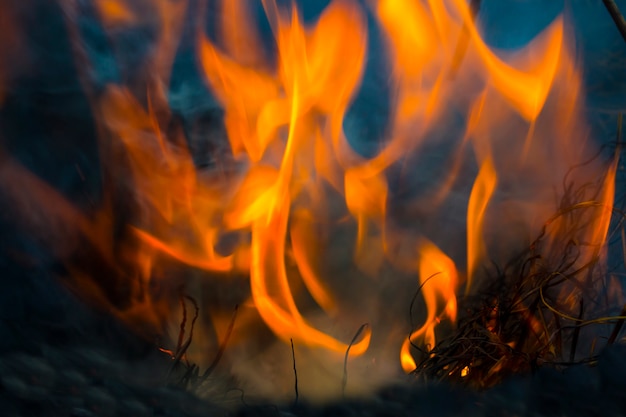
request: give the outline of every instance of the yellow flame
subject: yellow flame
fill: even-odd
[[[406,373],[415,369],[415,363],[410,353],[410,342],[422,339],[423,345],[431,349],[436,345],[435,329],[443,317],[455,322],[457,314],[457,301],[455,292],[458,284],[457,270],[454,262],[430,241],[424,240],[418,248],[419,260],[420,292],[424,299],[427,311],[427,316],[422,326],[411,334],[403,344],[401,351],[401,364]]]
[[[228,228],[251,229],[251,284],[253,300],[264,321],[279,337],[339,352],[346,351],[347,345],[309,325],[301,315],[292,296],[284,263],[288,220],[292,211],[292,205],[314,173],[308,154],[316,151],[319,156],[314,165],[327,164],[336,158],[329,148],[322,150],[323,135],[319,119],[323,115],[332,124],[335,119],[340,121],[360,81],[365,53],[366,30],[363,14],[352,1],[333,1],[312,28],[305,28],[294,6],[289,17],[272,0],[262,2],[275,35],[278,54],[275,73],[263,66],[260,54],[246,52],[258,37],[246,24],[246,30],[239,32],[234,25],[223,25],[224,51],[220,50],[206,38],[200,38],[200,56],[207,80],[225,109],[228,135],[235,155],[247,157],[252,164],[224,219]],[[293,223],[292,238],[293,254],[305,284],[314,298],[325,310],[332,310],[332,300],[314,273],[307,257],[298,223]],[[229,4],[222,2],[223,21],[235,19],[248,21],[241,3]],[[370,336],[369,332],[349,352],[354,355],[362,354],[368,346]],[[380,205],[375,210],[367,204],[354,209],[382,217]],[[287,136],[282,144],[280,129],[287,126]],[[346,181],[348,189],[352,182]]]
[[[497,184],[497,177],[491,158],[487,158],[482,164],[471,192],[468,204],[467,219],[467,260],[468,258],[466,292],[470,291],[473,275],[479,262],[484,255],[485,247],[482,234],[487,206]]]

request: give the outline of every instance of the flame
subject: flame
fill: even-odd
[[[196,2],[143,0],[97,0],[95,12],[110,42],[114,60],[123,59],[119,33],[147,29],[154,35],[144,61],[137,68],[120,63],[120,80],[89,89],[89,64],[80,70],[99,133],[106,191],[103,204],[92,217],[81,215],[71,204],[12,160],[0,166],[0,191],[34,216],[21,226],[31,234],[47,227],[46,242],[69,264],[75,280],[103,305],[108,297],[83,268],[72,264],[72,252],[86,240],[106,270],[129,281],[132,307],[115,309],[115,314],[140,327],[142,319],[156,329],[173,310],[166,301],[146,295],[154,285],[177,287],[163,278],[168,259],[211,273],[202,278],[227,284],[244,274],[251,284],[244,303],[278,339],[308,348],[329,351],[333,358],[364,355],[370,348],[375,356],[392,344],[396,358],[403,321],[372,300],[392,287],[400,300],[418,274],[425,311],[422,325],[400,344],[400,364],[406,373],[416,369],[411,343],[434,348],[443,319],[454,324],[457,318],[457,296],[465,273],[465,295],[477,290],[482,264],[523,246],[524,237],[510,231],[519,224],[527,234],[537,233],[555,211],[553,193],[572,167],[584,161],[586,138],[582,133],[580,77],[564,38],[564,17],[558,17],[520,51],[495,51],[485,42],[465,0],[382,0],[371,2],[372,22],[381,28],[389,70],[390,116],[373,156],[358,153],[359,138],[346,127],[352,104],[367,77],[369,31],[366,10],[355,0],[332,0],[313,23],[306,23],[294,2],[289,9],[272,0],[260,2],[273,37],[263,36],[250,1],[218,0],[211,4],[211,34],[203,33],[204,10]],[[170,80],[179,46],[192,26],[200,75],[223,111],[229,155],[217,155],[217,169],[200,169],[194,162],[193,148],[169,106]],[[595,257],[606,245],[615,191],[617,160],[609,167],[591,200],[594,209],[574,238],[593,247]],[[342,249],[353,255],[349,272],[331,273],[321,265]],[[382,326],[369,325],[359,340],[350,345],[346,335],[362,317],[386,320]],[[602,169],[592,163],[574,178],[576,184],[588,184]],[[117,219],[116,200],[127,198],[134,214]],[[0,105],[6,92],[10,69],[0,62]],[[555,247],[566,237],[556,219],[550,233]],[[21,196],[10,177],[19,177],[33,193]],[[0,58],[9,63],[9,42],[0,38]],[[38,200],[50,202],[49,212],[32,208]],[[461,249],[447,236],[461,236],[468,236]],[[351,300],[344,287],[363,296],[365,302]],[[475,179],[467,173],[476,162],[480,165]],[[71,32],[79,46],[81,31],[74,27]],[[224,311],[206,314],[220,322]],[[373,334],[386,326],[390,336]],[[455,268],[467,259],[466,271]],[[72,224],[65,232],[58,222]],[[460,376],[473,375],[466,366]],[[110,230],[124,229],[119,237]],[[341,239],[351,232],[349,244]]]
[[[108,26],[123,25],[127,25],[135,23],[137,19],[135,15],[127,3],[122,0],[100,0],[95,3],[100,15],[101,20]]]
[[[613,208],[613,203],[615,200],[615,189],[617,169],[618,169],[619,158],[616,156],[608,168],[601,186],[598,201],[600,213],[596,215],[593,224],[589,243],[598,251],[606,248],[607,241]]]
[[[497,182],[497,177],[491,159],[487,158],[482,164],[471,192],[468,204],[467,217],[467,256],[468,260],[466,293],[471,288],[472,278],[478,263],[484,254],[485,250],[482,233],[485,216],[488,203],[495,189]]]
[[[423,241],[418,248],[419,261],[420,292],[424,299],[427,310],[427,315],[423,325],[415,331],[405,340],[401,349],[401,364],[406,373],[414,370],[416,365],[410,353],[410,343],[416,340],[423,339],[424,345],[432,349],[436,345],[435,329],[444,317],[454,322],[457,315],[457,301],[455,292],[458,284],[458,277],[455,263],[430,241]]]
[[[461,16],[482,63],[491,76],[490,80],[496,89],[515,109],[523,117],[529,121],[534,121],[540,113],[551,89],[559,62],[560,52],[563,42],[563,24],[562,17],[558,17],[551,24],[537,39],[545,38],[545,51],[538,53],[539,59],[535,58],[526,63],[533,70],[527,71],[521,71],[506,64],[489,49],[479,35],[470,13],[467,3],[461,0],[455,0],[454,3]]]
[[[163,230],[150,233],[137,227],[132,228],[138,237],[153,248],[160,250],[177,259],[195,267],[217,271],[230,271],[233,267],[233,256],[221,256],[214,251],[219,235],[219,229],[214,223],[218,208],[217,191],[198,183],[194,166],[188,151],[182,142],[176,143],[165,141],[153,114],[145,112],[129,94],[112,86],[100,103],[104,117],[109,121],[109,127],[124,148],[130,160],[136,184],[140,189],[145,212],[145,221],[149,221],[149,216],[154,216],[154,222],[161,221]],[[183,224],[190,230],[191,236],[180,237],[170,228],[172,224]],[[160,239],[154,233],[160,233],[165,236]]]
[[[315,267],[312,261],[314,257],[316,243],[313,239],[314,233],[312,229],[312,223],[314,219],[311,213],[305,210],[301,210],[300,212],[294,213],[290,230],[290,236],[292,244],[293,254],[301,276],[306,287],[311,295],[320,307],[324,309],[327,313],[332,314],[338,310],[337,303],[332,294],[327,288],[323,281],[315,271]]]
[[[572,265],[575,271],[584,266],[606,261],[609,232],[614,208],[616,179],[619,158],[616,156],[606,168],[601,180],[589,192],[581,193],[580,200],[568,206],[563,208],[546,223],[547,231],[547,241],[545,250],[549,259],[553,258],[558,259],[566,239],[576,243],[578,254]],[[561,296],[563,300],[568,300],[571,308],[578,304],[576,296],[572,296],[570,289],[563,289]],[[569,212],[577,212],[573,217]]]
[[[322,139],[314,133],[324,131],[318,120],[323,115],[331,125],[340,121],[360,80],[365,52],[365,25],[363,15],[354,3],[347,1],[335,1],[326,9],[312,29],[305,28],[295,8],[289,16],[282,12],[272,0],[263,4],[275,36],[279,56],[274,73],[267,64],[258,69],[262,56],[242,52],[245,45],[256,45],[257,36],[250,30],[235,33],[233,25],[222,27],[224,42],[222,51],[205,37],[200,38],[200,56],[207,80],[224,107],[229,140],[235,156],[247,157],[251,165],[245,179],[225,217],[227,226],[233,229],[250,228],[252,237],[250,278],[253,300],[265,322],[280,337],[341,352],[347,350],[347,345],[308,325],[300,313],[291,294],[284,263],[288,221],[293,203],[303,191],[315,170],[307,156]],[[292,233],[295,258],[307,287],[323,309],[332,309],[330,298],[312,271],[298,237],[300,228],[294,226]],[[241,5],[224,3],[222,7],[223,21],[234,18],[250,21]],[[363,354],[369,342],[369,333],[350,349],[352,355]],[[280,128],[287,125],[287,134],[282,143]],[[357,206],[354,210],[367,212],[368,208]],[[282,149],[282,155],[276,157],[274,149]],[[322,165],[322,159],[333,155],[325,155],[315,162]],[[353,182],[345,180],[347,191]]]
[[[410,351],[411,342],[408,336],[404,341],[400,350],[400,360],[401,366],[405,373],[411,373],[418,367]]]

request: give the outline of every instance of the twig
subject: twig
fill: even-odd
[[[557,357],[561,357],[561,353],[563,348],[562,335],[562,329],[560,321],[560,318],[558,314],[552,313],[554,318],[554,322],[557,330],[555,334],[556,340],[554,344],[555,344],[558,350],[557,352],[555,348],[555,351]],[[550,341],[551,337],[547,340]]]
[[[352,346],[356,341],[362,332],[368,327],[368,323],[363,323],[357,331],[347,348],[344,359],[343,375],[342,382],[342,396],[345,396],[345,389],[347,385],[348,375],[347,371],[347,367],[349,352]]]
[[[626,20],[620,11],[617,5],[614,0],[603,0],[604,5],[611,16],[617,28],[626,42]]]
[[[195,380],[193,381],[197,380],[199,369],[197,365],[195,364],[190,365],[187,370],[181,379],[180,386],[181,384],[182,388],[186,389],[190,381]]]
[[[219,348],[213,361],[212,362],[202,375],[201,378],[200,383],[204,382],[210,375],[216,367],[224,353],[233,330],[237,315],[238,311],[238,305],[235,306],[231,320],[225,336]]]
[[[613,344],[617,338],[622,328],[624,323],[624,319],[623,318],[618,320],[610,336],[607,341],[607,344]],[[622,310],[620,314],[620,316],[626,316],[626,305],[625,305]]]
[[[624,266],[626,267],[626,231],[625,227],[622,227],[621,232],[622,249]]]
[[[585,318],[596,310],[589,308],[599,303],[581,279],[585,273],[589,273],[597,261],[597,256],[579,265],[582,253],[589,244],[579,238],[579,234],[592,227],[585,212],[605,206],[598,201],[599,195],[589,195],[597,184],[590,182],[577,187],[573,181],[564,180],[562,196],[555,214],[545,222],[537,238],[510,264],[513,270],[496,268],[497,276],[476,293],[476,302],[469,298],[462,299],[458,308],[462,314],[453,334],[441,340],[418,365],[415,373],[434,380],[450,379],[479,388],[492,386],[510,374],[531,371],[537,367],[547,365],[560,367],[596,362],[593,349],[589,355],[580,351],[580,338],[583,327],[611,323],[613,334],[608,340],[613,343],[619,338],[626,321],[626,305],[621,316]],[[552,294],[563,285],[571,286],[573,291],[581,295],[580,310],[571,313],[567,310],[561,311]],[[559,236],[558,247],[562,249],[562,258],[556,258],[548,227],[556,228],[550,233]],[[498,300],[497,326],[490,325],[493,305],[490,301],[495,296]],[[564,353],[565,335],[569,335],[568,354]],[[618,134],[617,145],[618,152],[624,145]],[[460,371],[468,366],[471,371],[462,377]],[[626,218],[619,209],[613,206],[612,211]],[[600,153],[581,165],[581,167],[598,158]],[[417,294],[413,297],[412,304],[416,303]],[[546,253],[545,244],[551,251]]]
[[[178,336],[178,343],[176,348],[176,352],[173,358],[174,362],[167,373],[166,380],[169,380],[180,361],[185,355],[193,338],[193,329],[200,313],[200,309],[197,302],[190,296],[181,294],[180,301],[183,308],[183,318],[180,327],[180,332]],[[185,329],[185,324],[187,320],[187,308],[185,304],[185,299],[189,300],[193,304],[195,311],[193,318],[191,321],[191,326],[189,330],[189,336],[186,342],[181,344],[184,337]],[[183,380],[185,377],[186,373],[183,377]],[[182,378],[181,380],[178,382],[182,382]]]
[[[181,292],[179,299],[182,309],[182,318],[180,323],[178,340],[176,350],[176,356],[180,352],[183,345],[184,338],[186,330],[187,312],[186,305],[184,296]]]
[[[292,357],[293,363],[293,367],[295,382],[294,381],[295,398],[294,405],[297,405],[299,399],[298,382],[297,369],[296,365],[295,352],[294,348],[293,339],[290,339],[291,345]]]
[[[181,297],[188,300],[194,305],[195,311],[194,316],[192,320],[189,332],[189,335],[185,343],[177,349],[176,355],[168,373],[167,380],[169,378],[176,367],[179,363],[181,359],[185,354],[192,341],[193,335],[193,330],[197,319],[199,315],[199,308],[197,302],[192,297],[185,295]],[[186,308],[184,308],[184,317],[186,317]],[[184,305],[184,299],[183,302]]]
[[[195,299],[190,296],[185,295],[184,298],[191,302],[194,307],[194,314],[189,331],[189,336],[184,344],[181,349],[180,356],[184,356],[193,339],[193,332],[195,324],[199,316],[199,307]]]
[[[227,394],[231,392],[236,392],[240,393],[240,396],[239,397],[242,405],[247,408],[251,408],[249,404],[245,401],[245,392],[243,389],[237,388],[231,388],[223,394],[225,398]]]
[[[574,329],[570,354],[570,362],[574,362],[581,326],[576,326]],[[579,311],[578,320],[579,324],[582,320],[582,317],[584,313],[584,299],[580,299],[580,307]]]
[[[409,307],[409,323],[411,329],[409,333],[408,338],[410,345],[419,351],[423,354],[427,352],[412,342],[411,337],[414,331],[415,327],[413,320],[413,308],[418,296],[422,291],[423,287],[433,278],[442,272],[436,272],[423,281],[418,288],[414,294],[411,300]]]

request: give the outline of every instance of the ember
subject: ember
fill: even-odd
[[[364,5],[355,0],[332,0],[314,20],[304,19],[297,5],[268,0],[257,3],[229,0],[203,2],[98,0],[91,5],[71,0],[60,2],[81,87],[96,128],[103,189],[98,203],[87,212],[7,153],[0,174],[0,190],[22,232],[38,237],[64,267],[64,280],[78,296],[113,315],[146,338],[159,341],[155,348],[174,361],[170,376],[201,392],[214,372],[238,379],[239,386],[271,399],[291,398],[294,359],[301,394],[314,398],[362,394],[404,377],[403,373],[488,388],[512,374],[529,372],[537,367],[594,361],[601,348],[617,341],[624,318],[623,276],[608,268],[619,257],[608,248],[612,238],[625,242],[621,212],[614,206],[621,148],[608,153],[589,137],[582,77],[566,17],[558,16],[528,43],[514,51],[496,51],[484,40],[472,9],[465,0],[378,0]],[[372,64],[385,74],[380,100],[387,111],[378,136],[370,140],[362,134],[375,115],[360,116],[353,111],[362,91],[368,90]],[[192,85],[172,76],[183,54],[192,54],[205,88],[177,98],[173,84]],[[81,19],[95,19],[118,74],[104,77],[93,37],[80,24]],[[177,100],[192,100],[193,94],[211,107],[212,121],[198,134],[191,122],[203,109],[181,114]],[[3,85],[12,70],[0,62],[0,106],[8,90]],[[128,52],[130,38],[148,36],[142,51]],[[0,41],[0,53],[11,57],[19,52]],[[15,46],[22,35],[22,28],[9,28]]]

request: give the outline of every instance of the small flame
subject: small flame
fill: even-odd
[[[408,336],[404,341],[401,348],[400,353],[400,361],[403,371],[408,374],[412,372],[416,369],[417,365],[410,351],[411,342]]]
[[[406,339],[401,349],[401,364],[406,373],[414,370],[416,365],[410,354],[410,342],[423,338],[423,344],[431,349],[436,345],[435,329],[444,317],[454,322],[457,315],[457,301],[455,292],[458,282],[457,270],[453,261],[431,242],[423,241],[418,249],[420,259],[419,263],[420,291],[423,296],[427,310],[427,315],[424,324]]]
[[[560,52],[563,41],[563,22],[562,17],[556,18],[544,32],[535,38],[535,42],[541,41],[545,44],[532,50],[546,49],[536,55],[540,57],[526,62],[526,66],[533,68],[529,71],[523,72],[506,64],[489,49],[479,35],[470,13],[467,3],[462,0],[453,0],[461,16],[481,61],[491,76],[491,81],[498,92],[503,95],[522,117],[529,121],[534,121],[542,110],[553,83],[559,62]]]
[[[608,234],[613,208],[613,203],[615,200],[615,189],[617,169],[618,169],[619,158],[617,155],[608,168],[601,186],[598,201],[600,213],[595,217],[589,244],[598,251],[606,248]]]
[[[123,25],[127,25],[135,23],[137,19],[134,12],[131,9],[126,1],[122,0],[99,0],[95,3],[99,11],[101,20],[108,26]]]
[[[491,158],[487,158],[482,164],[470,195],[467,214],[467,256],[468,260],[466,292],[469,292],[472,282],[472,277],[479,262],[484,255],[485,250],[482,235],[484,221],[488,203],[495,189],[497,182],[497,178]]]

